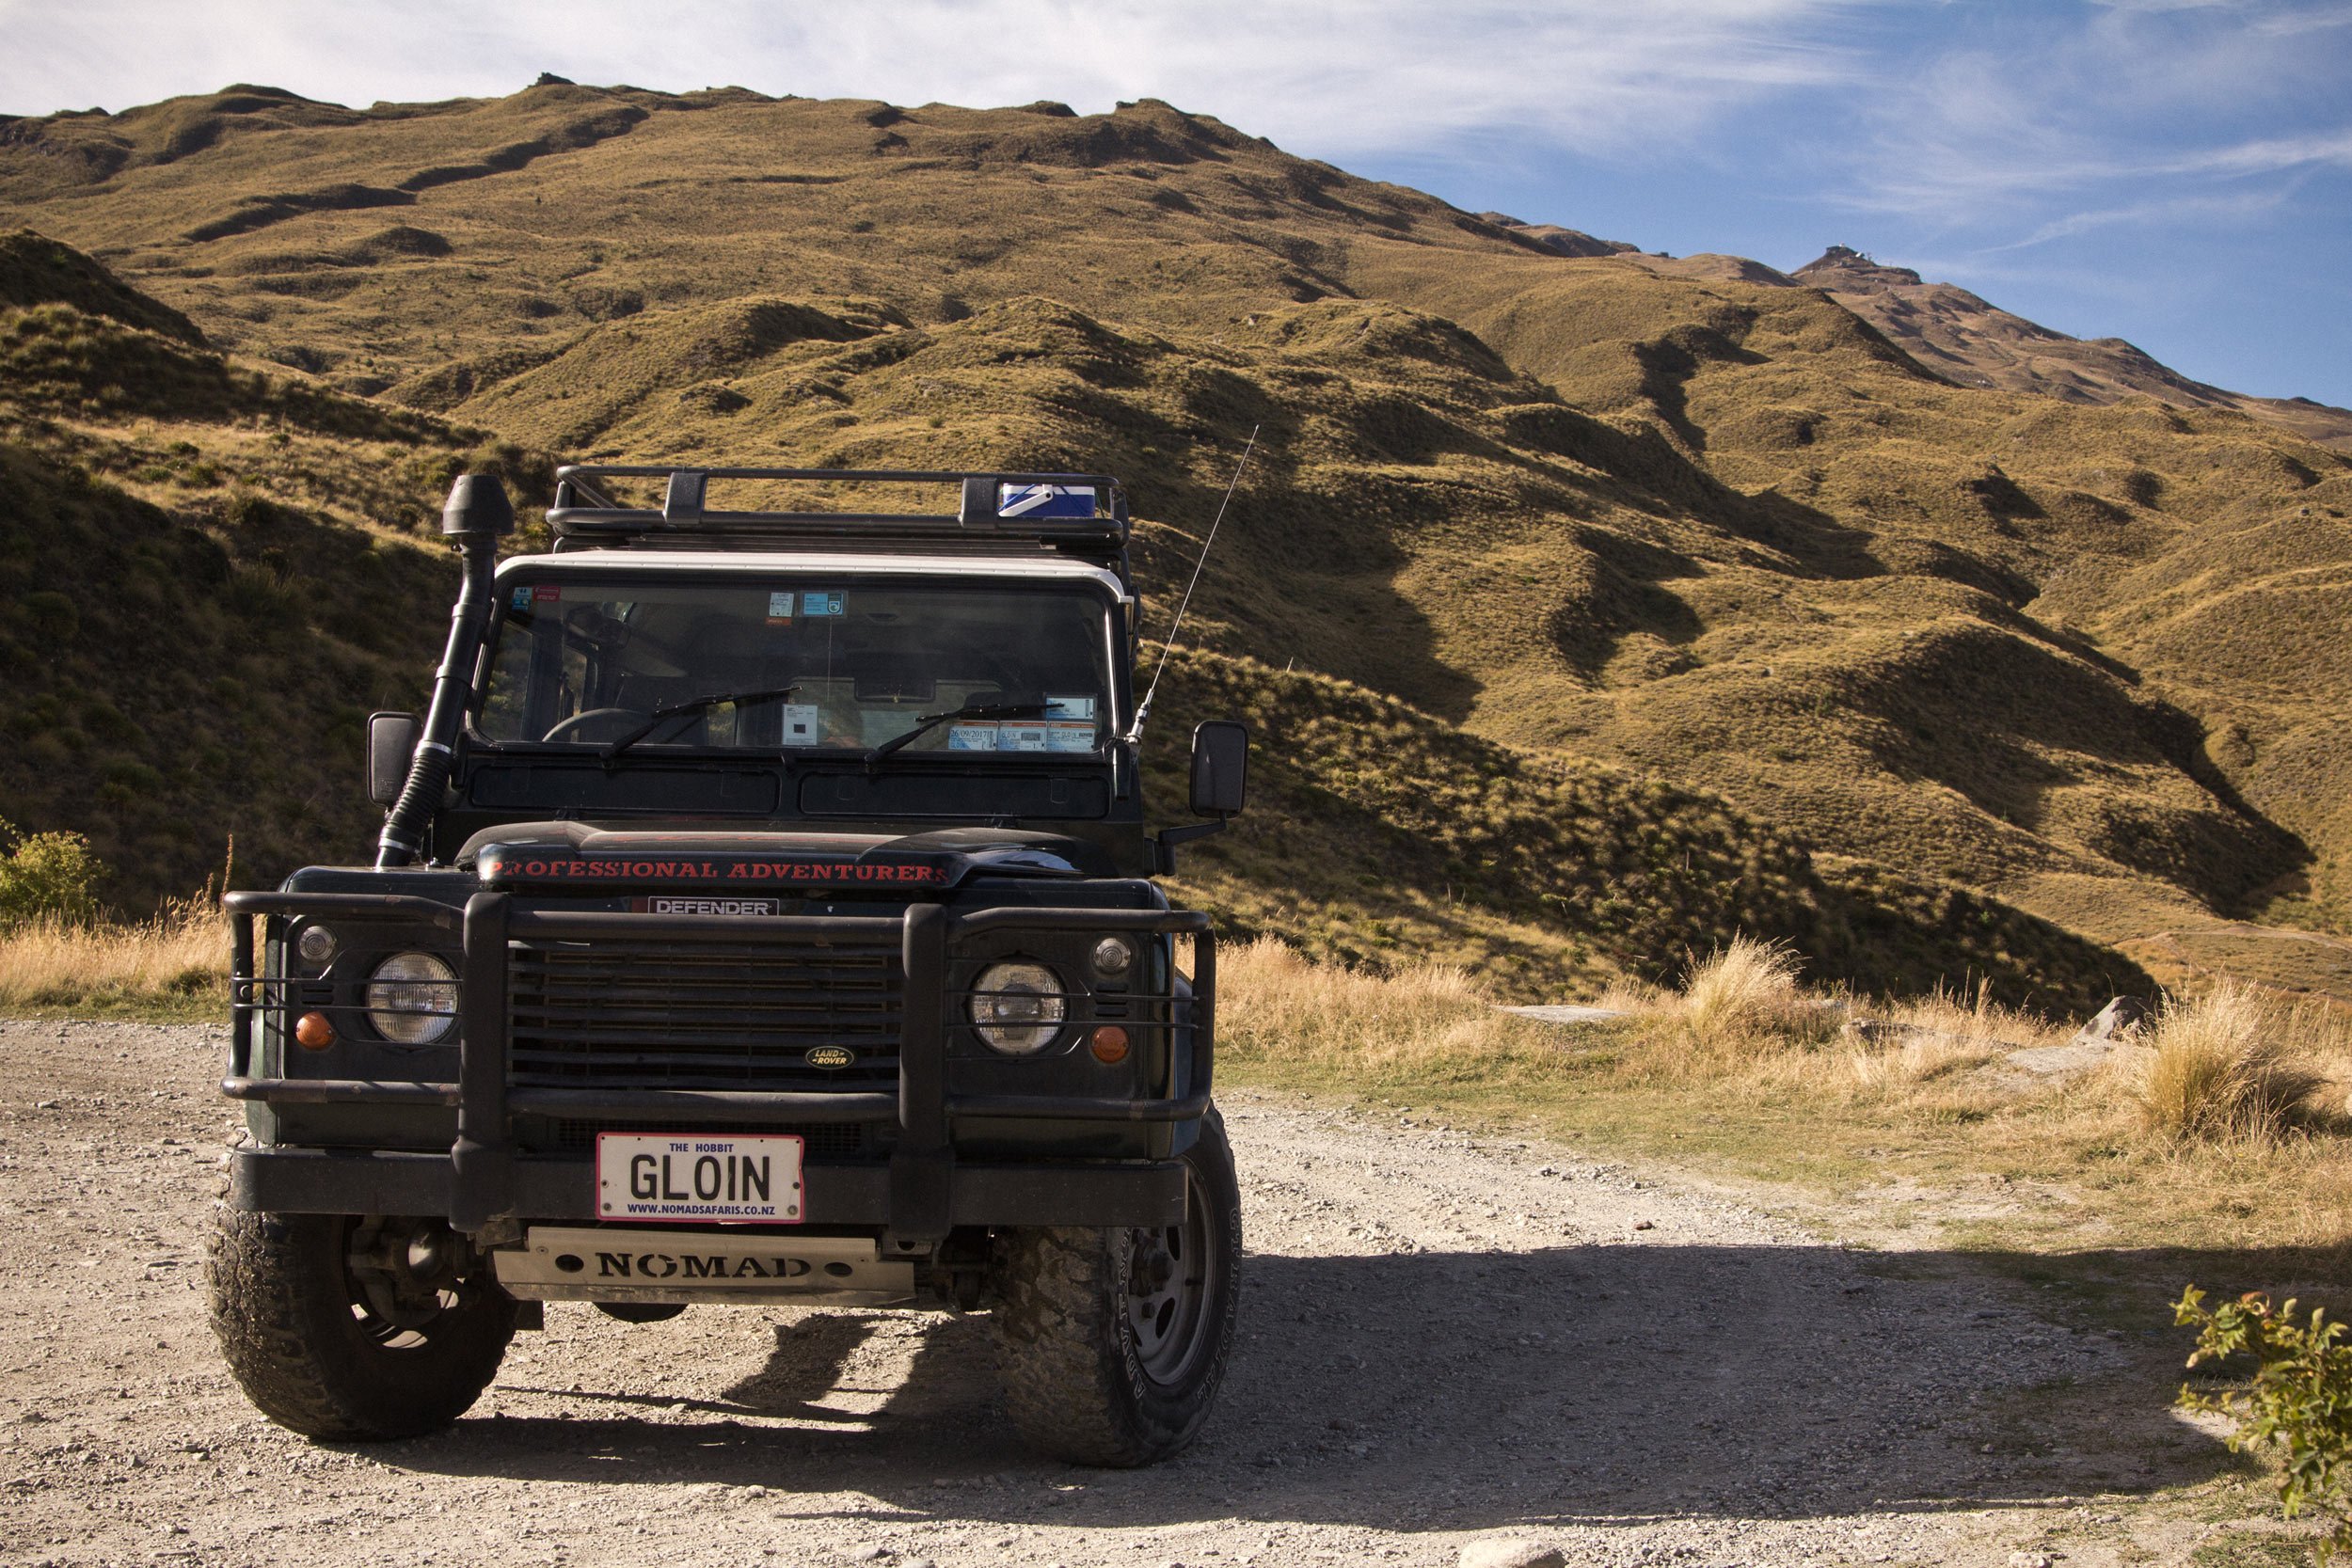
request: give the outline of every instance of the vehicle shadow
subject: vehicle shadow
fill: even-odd
[[[1467,1529],[1519,1522],[1656,1516],[1799,1518],[2007,1503],[2029,1505],[2204,1480],[2236,1465],[2218,1442],[2169,1415],[2186,1341],[2144,1298],[2113,1322],[2054,1323],[1980,1254],[1862,1254],[1821,1245],[1691,1246],[1642,1241],[1519,1252],[1249,1258],[1243,1328],[1217,1408],[1197,1446],[1165,1465],[1135,1473],[1078,1470],[1025,1449],[1000,1411],[986,1321],[818,1311],[780,1327],[765,1366],[700,1400],[659,1388],[612,1393],[612,1418],[520,1418],[469,1419],[444,1434],[371,1452],[419,1470],[553,1481],[705,1481],[812,1494],[860,1492],[914,1513],[1077,1525],[1171,1523],[1210,1517]],[[871,1334],[916,1336],[913,1368],[893,1387],[858,1387],[850,1369]],[[2265,1267],[2251,1255],[2217,1254],[2164,1264],[2162,1275],[2227,1285]],[[2088,1253],[2061,1261],[2085,1277],[2147,1276],[2146,1259]],[[659,1423],[620,1413],[640,1404],[671,1413]]]

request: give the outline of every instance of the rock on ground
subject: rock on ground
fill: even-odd
[[[1565,1559],[1561,1549],[1542,1543],[1512,1537],[1475,1539],[1464,1544],[1457,1559],[1457,1568],[1565,1568]]]

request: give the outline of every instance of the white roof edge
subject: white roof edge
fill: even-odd
[[[938,576],[1097,581],[1123,603],[1131,597],[1115,573],[1089,563],[1055,557],[1023,558],[952,555],[871,554],[807,551],[775,552],[627,549],[573,551],[513,556],[500,562],[497,575],[501,578],[518,566],[557,573],[650,567],[658,570],[683,569],[751,575],[854,573],[882,576]]]

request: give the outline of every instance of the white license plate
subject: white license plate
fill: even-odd
[[[797,1224],[803,1220],[803,1140],[800,1136],[603,1133],[596,1135],[596,1169],[600,1216],[612,1221],[682,1221]]]

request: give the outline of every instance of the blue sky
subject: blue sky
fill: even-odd
[[[733,83],[770,92],[992,105],[1056,97],[1091,113],[1122,99],[1158,96],[1359,173],[1416,184],[1470,210],[1493,208],[1681,254],[1717,249],[1793,268],[1835,241],[1971,288],[2002,306],[2077,336],[2123,336],[2185,372],[2239,390],[2352,405],[2352,0],[1388,0],[1373,6],[1256,0],[704,0],[407,1],[397,6],[266,0],[0,0],[0,112],[123,106],[246,79],[347,103],[507,92],[548,70],[582,81],[677,89]]]

